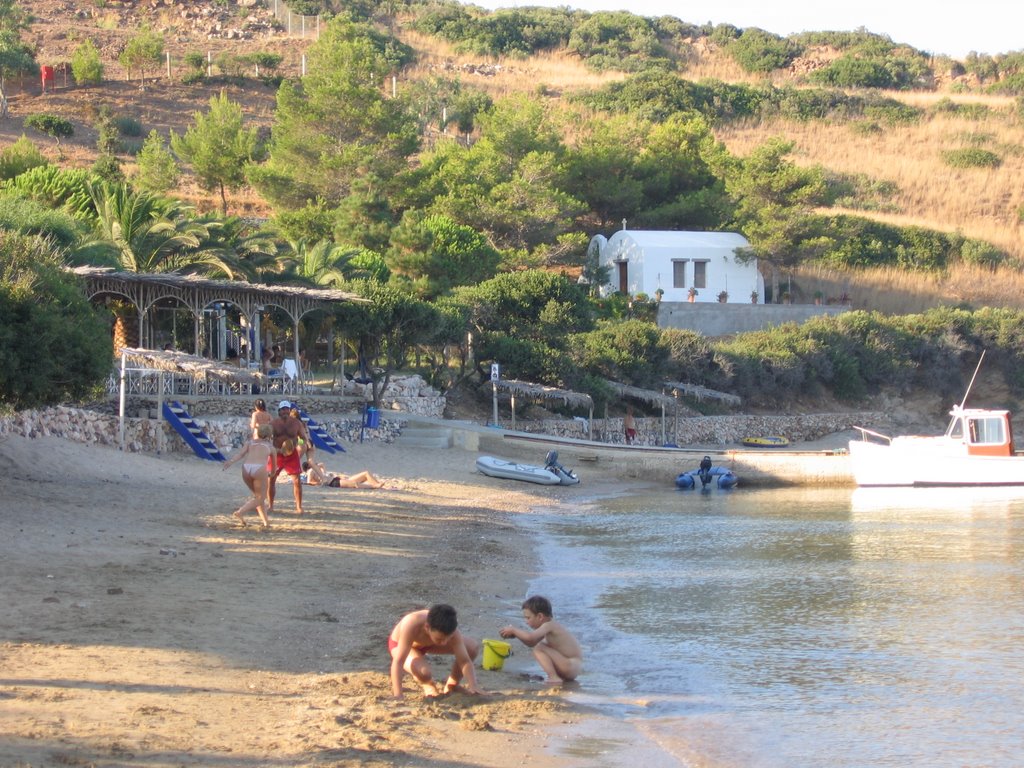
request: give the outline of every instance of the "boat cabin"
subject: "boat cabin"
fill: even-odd
[[[1010,414],[1007,410],[965,409],[955,405],[950,413],[952,418],[945,435],[950,441],[964,444],[968,456],[1011,456],[1015,453]]]

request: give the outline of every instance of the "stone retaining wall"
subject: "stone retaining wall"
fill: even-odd
[[[0,437],[11,434],[32,438],[52,436],[80,443],[106,445],[116,447],[120,445],[120,422],[117,415],[101,411],[59,406],[40,410],[27,410],[0,419]],[[190,453],[191,449],[167,422],[146,418],[125,418],[125,450],[132,452],[155,452],[159,450],[162,436],[162,451],[176,453]],[[249,411],[242,417],[195,418],[195,422],[224,453],[233,453],[248,436]],[[362,422],[361,414],[346,418],[326,418],[319,422],[339,444],[359,442]],[[363,439],[391,442],[399,435],[407,420],[381,418],[380,428],[364,430]]]
[[[848,430],[858,423],[881,423],[881,414],[843,413],[782,416],[754,416],[746,415],[680,418],[678,423],[666,419],[667,442],[679,445],[731,445],[748,436],[783,435],[795,442],[816,439],[831,433]],[[53,436],[81,443],[119,446],[119,417],[106,406],[102,411],[58,406],[52,408],[24,411],[0,419],[0,435],[16,434],[31,438]],[[162,425],[162,451],[190,453],[183,439],[167,424],[154,418],[125,418],[125,449],[134,452],[155,452],[160,449],[160,429]],[[237,449],[247,436],[251,398],[244,398],[244,413],[227,415],[211,414],[211,418],[195,417],[196,422],[222,451],[229,453]],[[585,440],[588,434],[585,419],[517,422],[519,431]],[[337,416],[317,416],[317,420],[340,445],[360,441],[362,415],[357,413]],[[363,439],[392,443],[409,421],[400,414],[382,414],[380,428],[363,430]],[[637,445],[662,446],[660,418],[637,418]],[[621,419],[595,420],[594,439],[613,444],[624,443]],[[225,398],[211,399],[210,410],[226,410]]]
[[[739,443],[743,438],[773,435],[783,435],[793,442],[814,440],[832,433],[848,430],[859,424],[869,423],[877,425],[883,421],[883,413],[856,413],[810,414],[779,416],[740,415],[687,417],[676,420],[668,416],[664,422],[665,440],[662,439],[662,420],[658,418],[635,418],[637,434],[634,445],[659,446],[670,444],[681,446],[697,444],[726,445]],[[588,425],[585,419],[516,422],[517,431],[580,439],[588,439]],[[609,444],[625,444],[623,419],[594,419],[593,439]]]

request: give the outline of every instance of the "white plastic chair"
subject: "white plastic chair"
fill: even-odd
[[[285,358],[282,365],[282,369],[285,378],[283,384],[285,390],[293,393],[299,391],[299,371],[295,359]]]

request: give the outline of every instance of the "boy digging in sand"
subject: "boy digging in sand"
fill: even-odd
[[[455,609],[448,605],[439,604],[427,609],[412,612],[403,617],[393,629],[388,639],[388,647],[392,660],[390,672],[393,694],[396,699],[403,699],[402,684],[403,670],[409,673],[422,686],[425,697],[434,697],[459,690],[472,694],[481,694],[475,678],[473,662],[479,652],[479,643],[461,634],[457,628],[457,617]],[[455,656],[447,682],[441,687],[433,679],[430,665],[426,658],[426,654],[447,655]],[[465,687],[459,684],[465,678]]]
[[[563,626],[552,618],[552,608],[548,599],[540,596],[531,596],[522,605],[522,612],[525,622],[531,631],[521,630],[510,625],[500,629],[500,635],[504,638],[516,638],[533,649],[533,655],[546,674],[548,684],[555,684],[565,681],[575,680],[582,671],[582,650],[576,638]]]

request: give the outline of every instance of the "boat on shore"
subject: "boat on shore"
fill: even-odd
[[[552,450],[545,455],[545,469],[554,474],[559,478],[559,484],[564,485],[575,485],[580,483],[580,479],[574,471],[563,466],[558,459],[558,451]]]
[[[476,469],[483,474],[491,477],[524,481],[545,485],[561,485],[561,478],[555,473],[541,466],[524,464],[491,456],[481,456],[476,461]]]
[[[700,486],[702,490],[710,487],[714,488],[727,489],[735,487],[738,482],[738,477],[732,470],[719,466],[713,466],[709,456],[704,456],[699,467],[696,469],[681,473],[676,477],[675,484],[678,489],[688,490]]]
[[[741,439],[741,444],[746,447],[759,448],[775,448],[788,447],[790,443],[789,439],[784,436],[778,435],[769,435],[771,436],[747,437]]]

